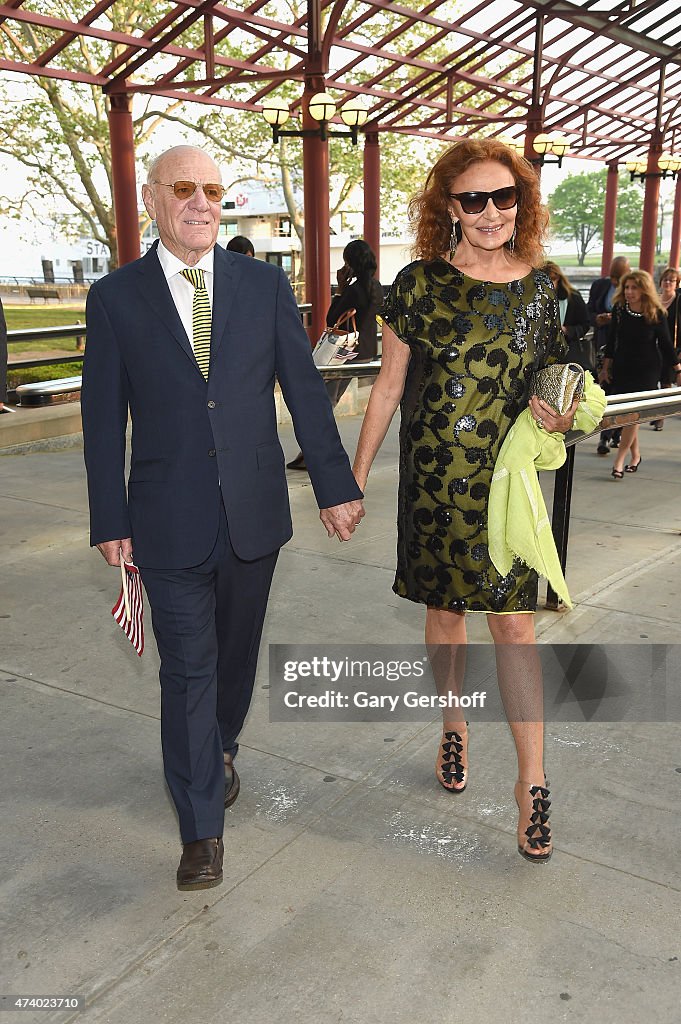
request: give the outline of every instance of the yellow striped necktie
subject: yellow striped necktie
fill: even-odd
[[[206,381],[209,373],[212,315],[208,294],[205,286],[204,269],[184,269],[181,273],[194,287],[192,310],[192,333],[193,351],[199,367]]]

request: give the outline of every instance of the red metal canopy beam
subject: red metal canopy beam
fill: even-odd
[[[46,65],[57,55],[62,51],[81,34],[79,30],[80,25],[88,25],[95,21],[100,15],[113,6],[116,0],[100,0],[78,23],[78,29],[73,31],[64,33],[61,37],[46,50],[41,53],[35,60],[35,64],[42,66]]]
[[[162,51],[189,27],[201,18],[203,14],[208,13],[216,6],[217,0],[202,0],[201,4],[177,23],[163,36],[148,47],[145,52],[136,58],[121,71],[111,79],[104,91],[108,93],[119,91],[122,83],[126,80],[136,71],[145,65],[153,56]],[[200,60],[200,51],[197,52]]]
[[[11,10],[15,10],[23,4],[24,0],[7,0],[9,1],[5,4],[5,8]],[[6,15],[4,16],[0,16],[0,26],[10,16]]]
[[[103,76],[93,75],[82,72],[73,72],[65,69],[55,68],[43,68],[37,65],[0,59],[0,70],[26,75],[50,78],[104,87],[108,80]]]
[[[123,51],[119,53],[101,69],[109,77],[140,51],[140,39],[144,45],[153,43],[157,36],[168,28],[184,10],[183,6],[177,5],[155,24],[148,29],[139,39],[135,38],[133,44]],[[192,61],[197,58],[191,57]]]
[[[271,55],[278,46],[304,61],[306,52],[287,43],[285,34],[280,32],[275,36],[270,36],[258,31],[259,36],[268,40],[267,45],[260,47],[252,54],[248,56],[247,64],[255,66],[262,57]],[[170,71],[156,80],[157,85],[173,82],[179,73],[192,63],[189,59],[180,62]],[[243,27],[235,22],[219,30],[215,35],[215,46],[219,45],[223,40],[238,28]],[[236,68],[231,73],[227,73],[224,78],[224,86],[230,84],[238,78],[240,68]],[[255,12],[265,5],[266,0],[260,0],[246,9],[247,13]],[[304,23],[304,19],[295,22],[295,27],[299,27]],[[230,61],[223,58],[223,64],[229,68]],[[206,94],[210,94],[216,89],[210,88]],[[233,60],[230,65],[235,68]],[[256,34],[254,29],[252,34]],[[254,97],[252,102],[256,102]]]

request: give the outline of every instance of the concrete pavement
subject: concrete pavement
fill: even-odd
[[[681,763],[678,723],[548,724],[546,741],[556,853],[548,866],[528,865],[515,852],[514,750],[505,724],[471,725],[471,782],[463,796],[447,795],[432,777],[439,723],[276,724],[268,721],[267,643],[320,641],[404,643],[422,640],[423,609],[392,595],[397,439],[394,426],[377,460],[367,493],[367,517],[350,545],[325,539],[306,475],[290,473],[295,536],[280,557],[269,608],[254,700],[239,755],[242,795],[225,817],[225,884],[200,894],[177,893],[173,878],[180,850],[175,818],[165,790],[160,756],[157,663],[153,642],[138,660],[108,614],[118,591],[116,577],[88,547],[85,491],[80,448],[0,456],[0,730],[3,772],[0,993],[80,995],[86,1002],[83,1012],[27,1012],[19,1020],[137,1023],[211,1021],[379,1024],[542,1021],[632,1024],[648,1017],[664,1024],[681,1021],[679,818]],[[678,643],[681,588],[681,419],[669,419],[661,434],[642,427],[643,464],[639,473],[615,484],[608,475],[612,459],[599,459],[591,442],[577,451],[568,578],[576,609],[568,613],[538,612],[538,632],[542,642]],[[353,452],[360,418],[339,421],[347,448]],[[469,617],[472,639],[486,639],[485,617]],[[289,459],[297,447],[286,425],[281,434]]]

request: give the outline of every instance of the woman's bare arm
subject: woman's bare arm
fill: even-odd
[[[389,327],[384,323],[382,337],[382,354],[381,369],[373,386],[360,434],[353,469],[358,485],[364,490],[372,463],[384,439],[393,416],[402,398],[410,355],[409,347],[401,341]]]

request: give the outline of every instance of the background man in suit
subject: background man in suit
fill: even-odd
[[[280,268],[216,247],[223,191],[216,163],[199,149],[182,145],[165,152],[152,165],[142,195],[148,213],[156,220],[161,241],[144,256],[92,285],[87,301],[87,344],[83,371],[82,410],[91,521],[91,540],[111,566],[136,558],[148,596],[161,663],[161,731],[165,776],[178,812],[183,851],[177,875],[179,889],[207,888],[222,881],[224,808],[237,799],[239,780],[233,764],[239,734],[250,704],[266,603],[279,548],[292,534],[283,452],[276,431],[274,383],[278,378],[306,459],[327,535],[348,541],[364,513],[359,491],[340,441],[323,382],[315,366],[292,291]],[[124,477],[128,409],[132,420],[132,451],[127,496]]]
[[[630,271],[630,264],[627,257],[616,257],[612,262],[609,276],[597,279],[591,286],[587,307],[591,323],[595,330],[595,345],[597,353],[605,347],[608,339],[608,331],[612,316],[612,300],[622,277]],[[616,428],[602,431],[597,448],[598,455],[607,455],[609,451],[608,444],[612,443],[613,447],[618,447],[621,430]]]

